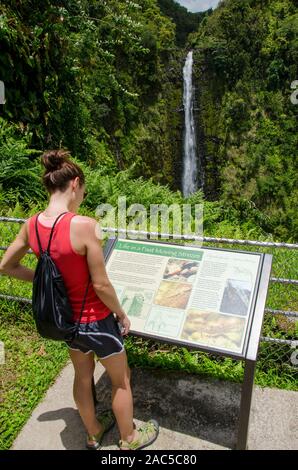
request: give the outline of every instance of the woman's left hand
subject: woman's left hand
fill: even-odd
[[[131,323],[127,315],[125,313],[121,318],[117,317],[120,324],[122,328],[121,335],[122,333],[122,337],[123,336],[127,335],[130,329]]]

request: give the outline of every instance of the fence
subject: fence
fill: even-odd
[[[264,372],[273,368],[280,372],[284,373],[291,379],[295,379],[298,369],[298,281],[297,277],[298,263],[298,244],[272,242],[209,237],[198,237],[190,235],[180,235],[179,239],[173,238],[173,234],[139,231],[128,231],[107,227],[102,227],[103,232],[115,233],[138,234],[151,238],[180,243],[182,239],[186,245],[191,241],[200,241],[205,246],[212,246],[227,245],[231,249],[235,248],[250,251],[259,251],[273,254],[273,261],[262,332],[258,358],[258,363]],[[3,275],[0,279],[0,299],[13,300],[31,304],[31,286]],[[7,246],[13,240],[19,229],[19,225],[25,222],[25,219],[18,218],[0,217],[0,251],[6,250]],[[24,259],[24,264],[34,269],[37,260],[30,249]]]

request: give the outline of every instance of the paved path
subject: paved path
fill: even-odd
[[[152,417],[157,418],[161,426],[159,438],[149,449],[173,450],[228,449],[235,447],[241,386],[230,382],[208,379],[184,373],[165,371],[132,369],[132,382],[135,406],[135,416],[137,424]],[[72,395],[73,369],[72,364],[68,363],[46,395],[44,399],[35,409],[15,441],[12,449],[85,449],[85,432]],[[298,392],[255,387],[248,444],[249,449],[298,449],[297,423],[298,419]],[[101,365],[97,363],[95,373],[97,396],[100,400],[104,409],[110,406],[110,383]],[[117,449],[118,432],[116,426],[103,440],[103,449]]]

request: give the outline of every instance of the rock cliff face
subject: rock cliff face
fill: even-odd
[[[203,188],[204,196],[209,200],[215,200],[219,197],[220,184],[221,148],[224,138],[220,125],[220,114],[222,95],[222,85],[220,81],[220,77],[216,77],[207,67],[203,53],[194,48],[194,69],[193,73],[196,97],[195,104],[196,111],[195,113],[197,134],[198,152],[198,157],[201,161]]]
[[[146,150],[142,147],[141,152],[142,158],[145,163],[145,168],[143,165],[143,175],[147,177],[152,177],[152,181],[167,185],[174,190],[181,190],[182,162],[184,117],[183,106],[183,68],[186,51],[178,49],[172,52],[170,57],[164,66],[162,81],[162,86],[156,100],[146,112],[144,118],[144,125],[148,134],[148,143]]]
[[[184,116],[183,107],[183,68],[185,55],[183,50],[177,50],[173,55],[166,72],[166,79],[163,90],[166,110],[165,132],[163,136],[164,140],[164,184],[169,184],[170,188],[174,190],[182,190],[181,182],[183,166],[182,165],[183,141]]]

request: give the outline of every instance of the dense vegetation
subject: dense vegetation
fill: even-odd
[[[172,46],[175,36],[174,27],[170,20],[161,15],[155,1],[147,0],[138,3],[129,1],[80,1],[76,0],[39,2],[27,0],[19,3],[8,1],[1,2],[0,38],[2,46],[0,61],[1,78],[6,84],[7,103],[4,108],[4,117],[19,124],[24,134],[32,133],[32,146],[39,149],[61,146],[69,147],[75,155],[93,165],[107,165],[109,170],[126,168],[132,161],[140,160],[137,148],[147,137],[139,117],[155,102],[161,87],[161,55],[167,56],[168,49]],[[145,119],[152,122],[154,118],[148,113]],[[140,161],[140,168],[147,163]]]
[[[298,139],[297,116],[298,106],[293,104],[290,98],[293,91],[290,84],[298,78],[298,18],[297,3],[291,0],[224,0],[212,15],[205,18],[198,32],[191,35],[190,42],[195,51],[196,63],[196,79],[200,109],[198,121],[201,125],[200,137],[204,140],[201,150],[205,161],[205,192],[226,202],[228,206],[244,210],[249,207],[254,207],[261,217],[260,223],[264,230],[275,234],[276,239],[284,240],[291,239],[297,241],[298,225],[297,202],[298,194],[297,178],[298,170],[297,157]]]
[[[197,31],[200,23],[206,15],[211,14],[212,8],[204,12],[193,13],[188,11],[187,9],[179,4],[173,0],[158,0],[158,4],[163,14],[168,17],[172,19],[175,25],[176,29],[176,42],[179,47],[184,46],[189,34],[194,31]]]
[[[197,114],[199,153],[205,173],[203,190],[205,200],[213,201],[215,213],[218,205],[230,209],[218,216],[232,226],[244,224],[275,240],[292,241],[297,240],[298,219],[295,203],[297,199],[297,107],[290,102],[291,84],[297,77],[297,12],[293,0],[223,0],[215,11],[209,10],[203,14],[192,14],[172,0],[111,1],[47,0],[41,3],[33,0],[14,1],[2,0],[0,6],[0,78],[6,85],[6,104],[1,107],[1,171],[2,197],[10,205],[10,198],[38,202],[42,196],[38,183],[38,152],[46,148],[66,147],[94,173],[114,178],[118,172],[129,170],[130,181],[141,176],[155,184],[167,185],[170,190],[180,190],[183,119],[182,107],[182,70],[187,48],[194,48],[196,97],[200,110]],[[186,48],[180,47],[188,36]]]

